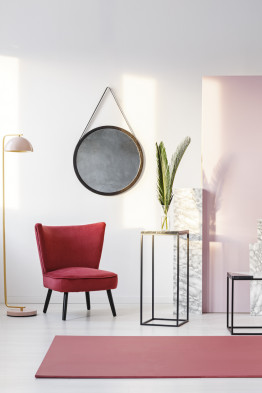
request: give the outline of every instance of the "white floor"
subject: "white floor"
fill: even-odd
[[[262,391],[262,379],[170,379],[118,380],[91,380],[35,379],[34,375],[38,368],[55,335],[182,335],[229,335],[225,325],[225,314],[206,314],[199,316],[191,316],[189,323],[179,328],[139,326],[139,305],[116,305],[117,317],[113,318],[108,304],[92,305],[92,311],[86,312],[84,304],[68,304],[68,310],[67,321],[61,321],[61,304],[50,304],[47,315],[42,314],[42,305],[35,305],[39,313],[37,317],[25,318],[14,318],[6,316],[6,311],[3,305],[0,306],[0,393],[35,393],[46,392],[50,393],[85,392],[97,393],[103,392],[107,393],[140,392],[146,393],[173,392],[193,393],[204,392],[212,393],[221,392],[250,392],[254,393]],[[242,320],[248,320],[249,316],[241,315],[237,317]],[[255,322],[262,324],[262,320],[256,317]],[[162,310],[169,307],[161,305]]]

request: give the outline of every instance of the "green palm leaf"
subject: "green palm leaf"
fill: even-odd
[[[185,152],[191,141],[191,139],[190,137],[186,137],[179,145],[176,150],[171,159],[170,171],[171,173],[171,182],[172,186],[171,187],[173,186],[174,178],[180,163]]]
[[[163,207],[166,215],[167,212],[173,197],[173,186],[174,180],[178,167],[185,152],[191,140],[190,137],[186,137],[179,145],[176,150],[171,159],[171,164],[169,165],[168,161],[165,147],[163,141],[159,145],[156,143],[157,172],[157,196],[159,201]]]
[[[156,149],[157,167],[157,185],[158,199],[161,205],[164,205],[164,192],[163,175],[161,158],[161,153],[160,148],[156,142]]]
[[[170,175],[169,166],[167,158],[165,146],[164,145],[162,141],[159,146],[160,150],[161,163],[162,171],[163,186],[164,196],[164,205],[166,206],[168,202],[168,197],[170,186]]]

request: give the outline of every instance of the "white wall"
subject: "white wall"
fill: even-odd
[[[107,229],[101,268],[119,272],[119,287],[115,293],[116,301],[139,301],[139,233],[142,227],[154,228],[161,218],[155,194],[155,141],[165,140],[170,155],[184,136],[191,135],[192,142],[178,172],[175,187],[201,187],[201,80],[203,75],[253,75],[261,73],[262,65],[261,15],[262,4],[261,0],[138,0],[80,0],[10,1],[0,2],[0,105],[0,135],[21,129],[34,146],[34,154],[8,157],[7,200],[7,235],[8,281],[10,301],[43,301],[44,293],[33,228],[36,222],[53,225],[81,224],[98,221],[106,221]],[[72,160],[74,148],[100,96],[108,84],[114,89],[138,138],[143,146],[146,157],[146,168],[140,181],[130,192],[114,197],[104,197],[91,193],[81,185],[74,174]],[[171,294],[171,279],[162,277],[163,285],[159,298],[166,300]],[[105,301],[103,294],[97,294],[95,300]],[[71,299],[82,299],[76,295]]]

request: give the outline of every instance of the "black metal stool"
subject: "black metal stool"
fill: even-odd
[[[234,332],[234,329],[262,329],[262,326],[234,326],[234,282],[237,281],[243,281],[262,280],[262,272],[260,276],[254,276],[250,274],[244,273],[236,273],[228,272],[227,275],[227,327],[231,334],[232,335],[262,335],[262,331],[261,333],[253,333],[249,332],[245,333],[238,333]],[[229,281],[231,278],[231,325],[229,325]]]

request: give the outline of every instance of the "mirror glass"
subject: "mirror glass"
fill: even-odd
[[[80,181],[85,187],[94,192],[103,195],[115,195],[123,192],[133,186],[138,179],[141,173],[143,164],[143,155],[141,147],[136,138],[129,132],[121,128],[113,126],[103,126],[94,129],[85,134],[79,141],[75,149],[74,156],[74,168],[77,176]]]

